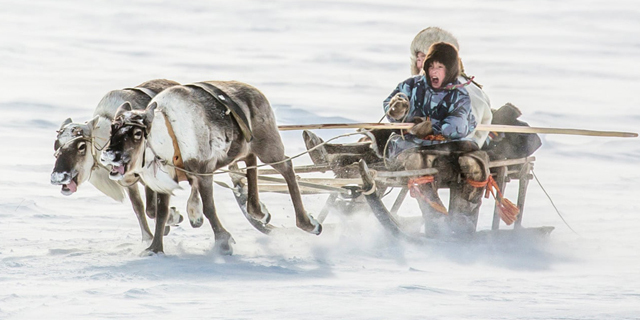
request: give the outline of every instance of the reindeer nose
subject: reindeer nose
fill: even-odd
[[[56,185],[68,183],[71,179],[71,176],[69,172],[52,172],[50,182],[51,180],[51,184]]]
[[[103,152],[101,155],[101,162],[104,164],[111,164],[111,163],[120,161],[122,157],[122,153],[119,151],[115,151],[110,150]]]

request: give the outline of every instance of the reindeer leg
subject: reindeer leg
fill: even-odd
[[[283,163],[275,164],[271,166],[280,173],[284,178],[287,184],[290,195],[293,203],[296,216],[296,227],[313,234],[318,235],[322,232],[322,225],[305,211],[302,201],[298,184],[295,175],[291,161],[290,160]],[[268,162],[267,161],[260,159],[264,162]]]
[[[137,184],[131,186],[126,188],[127,193],[131,202],[132,206],[138,220],[142,235],[142,240],[145,241],[151,240],[153,237],[149,228],[145,215],[145,209],[140,196],[139,190]]]
[[[145,186],[146,208],[146,215],[151,219],[155,219],[156,215],[157,201],[157,197],[156,192],[149,188],[150,187]]]
[[[146,186],[145,187],[146,205],[146,209],[145,211],[147,216],[152,219],[155,219],[157,209],[158,201],[156,192]],[[170,230],[170,225],[177,225],[182,222],[183,218],[175,209],[175,207],[171,207],[173,208],[169,211],[169,215],[167,219],[165,228],[164,233],[165,236],[169,234]]]
[[[257,168],[248,168],[251,167],[255,167],[257,164],[257,160],[255,155],[251,154],[244,159],[246,165],[248,169],[246,174],[247,180],[248,193],[247,206],[247,211],[254,219],[266,224],[270,221],[270,213],[262,211],[259,199],[259,194],[257,184]]]
[[[197,179],[198,188],[202,199],[204,215],[207,217],[212,227],[215,238],[215,249],[222,255],[231,255],[233,251],[231,244],[235,242],[228,231],[223,227],[217,216],[214,204],[213,193],[213,178],[210,176],[202,176]]]
[[[193,228],[198,228],[202,226],[203,222],[203,209],[202,202],[198,190],[198,182],[196,177],[189,177],[189,182],[191,186],[191,193],[188,200],[187,205],[187,210],[188,216],[190,223]]]
[[[170,195],[168,194],[157,193],[158,202],[157,205],[157,210],[155,230],[153,240],[151,244],[141,255],[151,255],[154,253],[159,253],[163,252],[163,240],[165,224],[168,216]]]

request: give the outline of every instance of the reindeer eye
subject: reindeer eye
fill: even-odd
[[[137,140],[141,139],[143,135],[143,131],[141,129],[137,128],[135,128],[133,132],[133,136],[135,140]]]
[[[85,142],[82,142],[78,143],[78,144],[77,148],[79,152],[85,152],[86,150],[86,144]]]

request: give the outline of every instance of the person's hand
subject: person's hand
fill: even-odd
[[[405,116],[409,110],[409,102],[406,95],[402,93],[398,93],[389,101],[389,108],[387,114],[392,118],[396,120],[402,120]]]
[[[429,135],[433,134],[432,124],[430,119],[428,118],[424,118],[416,117],[414,120],[415,125],[409,130],[410,133],[422,139]]]

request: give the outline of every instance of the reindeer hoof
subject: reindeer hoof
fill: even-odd
[[[167,220],[166,225],[172,226],[176,226],[184,220],[183,216],[180,213],[175,207],[171,207],[169,213],[168,219]]]
[[[153,249],[150,247],[146,249],[139,254],[140,257],[146,257],[158,255],[164,255],[164,253],[162,249],[158,250],[159,249]]]
[[[321,224],[319,222],[311,233],[315,235],[320,235],[322,232],[323,228]]]
[[[302,227],[300,228],[312,234],[317,235],[321,234],[321,233],[323,229],[321,223],[316,220],[315,218],[310,215],[308,215],[310,225],[314,228],[310,229]]]
[[[193,228],[198,228],[202,226],[203,224],[203,220],[202,216],[199,217],[193,220],[190,219],[190,223]]]
[[[264,216],[260,221],[261,222],[264,224],[268,224],[269,223],[271,219],[271,215],[269,211],[265,205],[261,202],[260,203],[260,209]]]
[[[260,223],[265,224],[265,225],[269,223],[271,219],[271,216],[269,212],[263,211],[263,217],[260,219],[256,218],[252,216],[250,217],[253,219],[260,222]]]
[[[227,255],[229,256],[233,254],[233,249],[232,244],[236,243],[234,239],[229,235],[222,237],[215,240],[215,244],[214,248],[217,253],[221,255]]]

